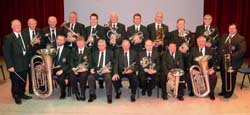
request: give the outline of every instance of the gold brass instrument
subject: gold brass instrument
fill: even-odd
[[[178,91],[179,83],[185,83],[185,81],[180,81],[180,76],[184,75],[184,73],[185,73],[183,69],[177,68],[173,68],[175,69],[171,69],[170,72],[172,76],[166,76],[168,77],[167,86],[167,91],[170,96],[177,97],[178,95]]]
[[[74,37],[78,38],[79,36],[80,35],[76,33],[68,27],[67,28],[66,22],[65,22],[61,24],[61,27],[66,29],[68,31],[73,34]]]
[[[210,92],[209,78],[208,73],[208,61],[213,57],[209,55],[204,55],[206,56],[202,56],[196,57],[194,60],[200,65],[198,66],[199,65],[194,65],[190,67],[190,75],[192,83],[193,90],[195,95],[199,97],[203,97],[207,96]],[[197,74],[193,75],[192,74],[192,70],[196,69],[194,68],[198,69],[199,72]]]
[[[144,37],[143,32],[140,31],[136,33],[135,32],[133,36],[129,37],[129,39],[131,42],[131,43],[135,44],[135,39],[134,38],[144,39]]]
[[[133,62],[133,63],[126,68],[125,67],[122,71],[122,74],[125,74],[128,70],[133,68],[135,66],[136,62]]]
[[[96,71],[98,75],[103,75],[104,73],[102,72],[106,69],[109,69],[111,73],[111,62],[108,62],[105,66]]]
[[[179,48],[179,52],[180,50],[182,53],[186,53],[189,49],[188,45],[189,47],[189,42],[190,38],[188,38],[188,36],[190,32],[189,30],[184,29],[180,31],[178,35],[180,37],[183,39],[184,39],[184,41]]]
[[[164,48],[164,43],[165,34],[162,26],[160,26],[158,30],[156,32],[156,38],[154,42],[156,47],[160,46],[159,45],[159,42],[162,42],[163,44],[162,43],[162,48]]]
[[[41,49],[36,52],[40,55],[37,55],[33,56],[31,60],[31,69],[33,88],[34,94],[41,98],[46,98],[50,96],[52,94],[53,90],[52,72],[52,58],[54,54],[55,56],[56,50],[55,48],[48,48],[46,49]]]
[[[88,37],[87,41],[86,42],[86,46],[87,48],[91,48],[94,44],[96,38],[98,40],[100,38],[97,34],[98,31],[95,31],[95,33],[91,33]]]
[[[225,85],[225,88],[227,92],[233,91],[232,90],[232,73],[235,71],[232,66],[231,63],[232,48],[231,40],[230,38],[228,39],[229,43],[229,54],[225,54],[224,56],[225,66],[224,64],[225,68],[225,83],[226,81]],[[228,78],[229,80],[229,87],[228,84]],[[227,74],[228,72],[229,74],[229,75]]]
[[[215,39],[215,38],[219,36],[218,35],[217,33],[214,37],[210,36],[215,32],[215,28],[210,28],[206,30],[205,30],[203,34],[207,39],[207,42],[211,44],[211,41]]]
[[[84,56],[83,58],[83,62],[79,64],[74,68],[72,70],[75,72],[73,73],[86,72],[83,70],[86,70],[87,72],[89,65],[88,61],[87,56]]]

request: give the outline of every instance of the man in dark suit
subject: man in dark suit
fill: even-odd
[[[176,69],[176,68],[184,70],[184,67],[182,53],[177,50],[177,46],[175,42],[171,42],[171,40],[168,45],[168,49],[167,51],[163,53],[162,66],[165,77],[163,78],[168,78],[169,85],[171,82],[175,82],[176,79],[171,72],[172,69]],[[183,92],[185,85],[185,77],[183,74],[182,76],[178,76],[180,77],[179,80],[178,89],[176,97],[181,101],[185,100],[184,99],[183,97],[184,95],[184,90]],[[174,78],[175,80],[173,80]],[[166,81],[165,79],[164,81]],[[170,88],[169,86],[168,88]]]
[[[126,34],[125,25],[121,23],[118,22],[118,14],[116,12],[112,12],[110,16],[110,19],[107,25],[105,25],[106,34],[107,40],[106,40],[108,44],[109,49],[113,50],[113,52],[116,48],[121,46],[121,44],[122,40],[126,38]],[[111,30],[115,31],[118,34],[113,33]]]
[[[154,40],[155,47],[157,47],[157,51],[160,52],[161,52],[166,49],[165,46],[168,43],[169,39],[168,40],[169,36],[169,30],[167,25],[163,24],[163,13],[161,12],[157,12],[155,15],[155,22],[153,23],[148,25],[147,28],[149,36],[149,37],[153,42]],[[160,31],[161,29],[162,27],[162,31]],[[157,36],[157,33],[159,35]],[[159,37],[160,38],[156,38],[158,37]]]
[[[158,85],[159,81],[159,78],[157,72],[159,72],[160,68],[160,60],[159,53],[155,50],[153,50],[153,42],[150,40],[146,40],[145,43],[145,48],[146,50],[140,52],[139,54],[140,64],[139,71],[140,81],[141,79],[142,95],[144,96],[146,91],[148,91],[148,96],[151,96],[152,94],[152,89],[156,86],[154,85]],[[151,79],[147,85],[147,77],[151,77],[152,79],[152,81]],[[163,92],[164,99],[166,96],[166,92]],[[145,61],[146,60],[148,61]]]
[[[215,86],[216,88],[217,79],[216,72],[215,74],[217,60],[215,56],[214,50],[208,47],[206,47],[206,38],[203,36],[201,36],[197,38],[197,44],[198,46],[192,48],[190,52],[189,58],[189,62],[188,65],[190,69],[192,65],[197,65],[199,66],[197,62],[194,60],[196,57],[208,55],[212,56],[212,59],[208,60],[208,69],[206,74],[208,74],[209,83],[210,89],[209,96],[211,100],[215,100],[214,92]],[[193,90],[192,83],[190,75],[188,77],[188,84],[190,91],[190,96],[194,96]],[[191,75],[193,76],[197,74],[198,72],[198,71],[194,69],[192,70],[191,71]],[[203,72],[202,74],[204,74]]]
[[[105,39],[106,37],[106,33],[104,27],[98,24],[98,15],[96,13],[92,13],[90,16],[90,26],[86,27],[85,30],[85,37],[87,40],[86,39],[87,46],[85,47],[91,48],[91,51],[93,51],[97,49],[97,43],[99,39]]]
[[[41,48],[40,43],[41,40],[40,39],[41,32],[39,28],[36,28],[37,24],[37,22],[34,18],[30,18],[28,21],[28,28],[24,29],[22,32],[22,34],[26,37],[24,38],[29,38],[26,40],[28,40],[31,46],[31,54],[29,58],[29,60],[35,55],[37,50]],[[32,81],[32,77],[30,67],[28,70],[29,88],[29,93],[31,94],[35,93],[33,91]]]
[[[122,48],[118,49],[115,53],[116,57],[115,56],[114,70],[114,74],[112,78],[116,93],[116,98],[119,99],[121,94],[120,87],[122,77],[128,77],[131,89],[132,94],[131,95],[131,102],[135,102],[136,89],[137,85],[137,79],[136,75],[137,65],[137,52],[133,50],[130,48],[130,44],[129,40],[123,40],[122,43]]]
[[[246,51],[246,42],[244,37],[237,33],[237,28],[235,24],[231,24],[228,29],[229,33],[224,34],[221,39],[219,45],[220,62],[221,76],[222,82],[221,91],[219,94],[220,96],[224,96],[225,98],[229,98],[233,95],[235,87],[237,72],[237,71],[241,66],[243,62],[243,57]],[[228,68],[230,65],[234,71],[231,74],[231,78],[230,77],[230,73],[228,72]],[[225,59],[230,61],[229,64],[227,62],[228,67],[226,68],[225,67]],[[230,79],[231,79],[231,84],[230,82],[229,78]],[[230,83],[231,85],[231,91],[230,88]],[[226,59],[225,57],[226,54]]]
[[[107,99],[107,101],[110,105],[112,102],[112,80],[111,78],[113,66],[113,56],[114,56],[112,51],[107,49],[106,41],[102,39],[100,39],[97,44],[98,48],[98,50],[94,51],[92,54],[91,63],[90,74],[88,78],[89,89],[90,95],[88,102],[93,102],[96,98],[95,90],[96,86],[96,82],[95,81],[98,77],[102,76],[104,79],[106,91]]]
[[[32,97],[25,95],[25,86],[26,82],[27,74],[29,64],[30,46],[31,48],[28,38],[25,38],[21,33],[21,23],[18,19],[14,19],[11,23],[11,27],[13,31],[4,38],[3,52],[5,61],[6,62],[6,66],[9,72],[11,81],[11,92],[16,104],[22,104],[21,98],[22,99],[31,99]]]
[[[81,36],[85,36],[85,25],[78,22],[78,15],[75,11],[71,11],[73,12],[70,12],[69,17],[69,22],[64,25],[69,28],[71,30],[76,34],[79,36],[79,35]],[[70,37],[68,38],[67,36],[67,42],[66,40],[65,46],[69,47],[70,48],[76,48],[76,37],[78,36],[74,35],[73,36],[75,37]],[[68,30],[64,28],[63,30],[64,34],[64,35],[68,35],[69,32],[70,34],[69,30]],[[73,34],[72,32],[71,34]]]
[[[131,42],[133,50],[134,48],[138,53],[142,50],[145,40],[149,38],[147,28],[143,25],[141,23],[141,14],[137,13],[136,12],[133,16],[133,21],[134,25],[129,26],[127,29],[127,37]],[[143,34],[142,36],[138,35],[139,33],[137,32],[141,32]]]
[[[89,49],[85,48],[85,41],[83,37],[78,37],[77,41],[76,39],[77,48],[73,50],[71,66],[72,70],[70,76],[70,80],[73,92],[76,96],[76,99],[84,101],[85,99],[85,95],[86,85],[89,73],[89,69],[91,60],[90,51]],[[78,92],[78,86],[77,84],[79,80],[80,85],[80,89],[81,93]]]
[[[214,49],[218,48],[219,38],[219,32],[217,27],[211,25],[212,23],[212,16],[210,14],[206,14],[203,19],[203,25],[200,25],[196,27],[195,39],[197,39],[197,37],[201,36],[205,36],[207,41],[206,46],[209,47],[213,48]]]
[[[68,84],[68,75],[70,71],[71,55],[72,54],[70,49],[67,48],[69,47],[64,46],[66,39],[64,35],[58,35],[56,39],[57,47],[56,46],[57,50],[56,55],[53,59],[53,66],[54,64],[53,71],[53,75],[56,75],[57,77],[57,81],[61,89],[61,94],[60,99],[65,99],[66,95],[65,89],[67,84]]]
[[[62,29],[58,27],[56,27],[57,22],[57,18],[55,16],[51,16],[49,17],[48,18],[48,23],[49,27],[44,28],[42,31],[42,35],[41,44],[42,48],[46,48],[47,45],[51,45],[52,47],[56,47],[56,39],[57,35],[63,35]]]

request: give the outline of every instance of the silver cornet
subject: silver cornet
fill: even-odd
[[[94,33],[90,34],[86,42],[86,47],[90,48],[91,47],[94,45],[94,42],[96,38],[98,40],[100,38],[97,34],[98,31],[97,31]]]
[[[126,68],[125,67],[122,71],[122,74],[125,74],[128,70],[133,68],[135,66],[136,62],[133,62],[133,63]]]
[[[74,37],[78,38],[79,36],[80,35],[76,33],[68,27],[67,26],[65,21],[64,23],[62,23],[60,27],[64,28],[68,31],[73,34]]]
[[[144,33],[140,31],[136,33],[135,32],[133,36],[129,37],[129,39],[131,42],[131,43],[135,44],[135,39],[133,38],[137,38],[142,39],[144,38],[143,34]]]
[[[110,73],[112,68],[111,67],[111,62],[108,62],[105,66],[96,71],[98,75],[103,75],[104,73],[102,72],[106,69],[108,69]]]

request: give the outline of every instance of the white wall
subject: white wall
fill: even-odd
[[[79,21],[87,26],[89,25],[89,15],[92,13],[97,13],[99,16],[99,23],[102,25],[108,22],[109,18],[110,12],[114,11],[118,13],[119,17],[119,22],[125,23],[126,27],[132,25],[132,17],[135,12],[141,13],[142,17],[142,22],[145,26],[150,23],[154,22],[154,16],[155,12],[160,11],[164,12],[164,23],[168,25],[171,30],[175,29],[176,21],[178,18],[182,18],[186,19],[186,28],[192,30],[190,31],[195,31],[196,26],[202,24],[203,10],[203,6],[204,0],[64,0],[65,20],[68,21],[68,15],[70,11],[76,11],[79,16]]]

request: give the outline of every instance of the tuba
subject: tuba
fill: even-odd
[[[33,88],[34,94],[41,98],[46,98],[50,96],[52,94],[53,90],[52,72],[52,56],[55,55],[56,51],[56,49],[52,48],[48,48],[46,49],[41,49],[36,52],[40,55],[37,55],[33,56],[31,60],[31,69]]]
[[[143,34],[144,33],[140,31],[136,33],[135,32],[133,36],[129,37],[129,39],[131,42],[131,43],[135,44],[135,42],[134,38],[136,37],[140,39],[143,39],[144,38]]]
[[[197,65],[195,65],[191,66],[189,72],[190,70],[190,75],[192,83],[193,90],[195,95],[199,97],[203,97],[207,96],[210,92],[209,77],[207,71],[208,73],[208,61],[213,57],[209,55],[204,55],[206,56],[199,56],[194,59],[197,63],[198,61],[199,66]],[[192,70],[194,69],[197,68],[199,72],[197,74],[193,75],[192,74]]]
[[[170,96],[177,97],[178,95],[178,91],[179,83],[185,83],[184,81],[180,81],[180,76],[184,75],[184,70],[179,68],[175,68],[170,70],[171,75],[173,75],[173,77],[169,76],[166,77],[168,77],[167,86],[167,91]]]

